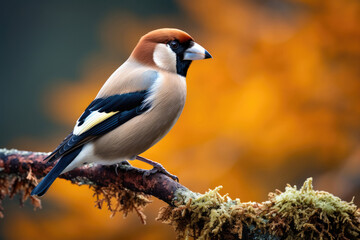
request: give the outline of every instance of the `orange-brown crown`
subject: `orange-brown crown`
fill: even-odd
[[[185,32],[178,29],[170,28],[161,28],[163,29],[158,29],[150,32],[144,35],[139,41],[132,53],[130,57],[134,57],[138,61],[145,64],[155,66],[153,58],[153,54],[156,44],[163,43],[165,44],[173,40],[177,40],[181,43],[192,40],[193,42],[193,38]]]

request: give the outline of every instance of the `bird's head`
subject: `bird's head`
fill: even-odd
[[[149,32],[141,38],[132,53],[131,56],[141,63],[159,68],[168,71],[176,73],[182,76],[186,77],[187,71],[192,61],[197,60],[211,58],[211,55],[205,49],[195,42],[191,36],[183,31],[176,29],[168,28],[164,28]]]

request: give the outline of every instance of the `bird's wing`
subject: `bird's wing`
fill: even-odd
[[[151,88],[151,85],[150,88],[143,90],[109,96],[95,99],[85,110],[78,120],[73,132],[66,137],[63,142],[44,160],[53,161],[73,151],[86,143],[107,133],[133,118],[147,111],[151,106],[151,102],[147,101],[147,97]],[[153,73],[151,76],[155,76]]]

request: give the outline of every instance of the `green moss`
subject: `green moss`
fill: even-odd
[[[192,237],[196,239],[241,239],[245,236],[250,239],[359,239],[360,233],[360,213],[352,202],[348,203],[329,193],[322,191],[314,191],[312,184],[312,179],[308,178],[300,190],[295,187],[287,186],[285,192],[270,193],[268,201],[261,203],[250,202],[242,204],[239,199],[233,200],[226,195],[220,195],[219,192],[222,187],[218,187],[203,194],[194,193],[188,190],[177,191],[177,206],[163,208],[160,213],[158,219],[173,226],[178,234],[178,239],[188,239]]]
[[[268,215],[270,230],[273,234],[282,235],[289,235],[288,239],[358,239],[360,236],[359,213],[356,206],[351,202],[346,202],[335,196],[327,192],[314,190],[312,184],[312,178],[308,178],[300,190],[297,190],[296,186],[292,187],[288,185],[283,193],[281,192],[270,194],[270,201]],[[278,223],[285,223],[280,225]]]
[[[312,178],[308,178],[300,190],[297,190],[296,186],[292,187],[288,185],[285,192],[275,196],[275,207],[279,208],[279,212],[281,212],[292,209],[295,207],[303,207],[305,206],[321,210],[325,214],[330,215],[334,215],[337,211],[342,217],[346,218],[348,212],[352,213],[356,211],[357,207],[351,202],[350,203],[343,201],[339,198],[327,192],[323,191],[314,191],[312,184]]]
[[[177,199],[183,201],[184,205],[181,205],[181,201],[178,202],[178,207],[173,208],[169,207],[163,208],[158,218],[158,220],[165,222],[174,226],[178,235],[178,239],[189,239],[189,237],[193,237],[196,239],[203,240],[211,238],[221,234],[222,230],[225,229],[224,225],[228,225],[232,219],[231,212],[231,208],[241,202],[238,200],[232,200],[226,195],[223,196],[218,193],[222,187],[221,185],[213,190],[210,190],[204,194],[199,194],[186,190],[181,190],[175,194],[177,194]]]

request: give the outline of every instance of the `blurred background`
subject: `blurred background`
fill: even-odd
[[[112,72],[125,61],[141,36],[151,30],[163,27],[177,27],[189,33],[213,55],[214,59],[192,63],[187,77],[188,95],[184,111],[174,128],[162,141],[146,152],[144,156],[161,163],[172,173],[180,177],[180,182],[194,191],[204,192],[219,185],[225,186],[221,193],[246,201],[266,201],[268,192],[278,189],[283,190],[286,183],[301,185],[306,178],[312,176],[316,188],[329,191],[349,201],[355,196],[355,203],[360,204],[360,4],[357,0],[336,1],[282,0],[215,1],[209,0],[95,1],[48,1],[2,0],[0,10],[0,147],[49,152],[72,130],[74,123]],[[58,179],[43,199],[43,209],[34,212],[30,204],[20,209],[17,199],[5,201],[5,218],[0,220],[0,239],[174,239],[175,235],[170,227],[155,221],[158,209],[165,204],[156,199],[145,209],[149,224],[142,226],[135,213],[125,219],[119,214],[110,220],[108,211],[95,208],[93,194],[86,186],[79,187]]]

